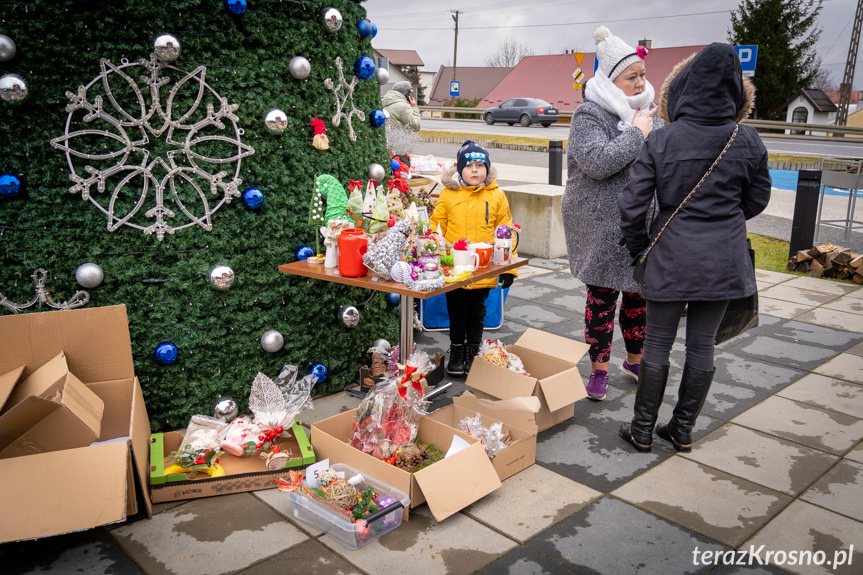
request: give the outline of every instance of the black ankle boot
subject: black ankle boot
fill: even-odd
[[[464,363],[464,373],[468,374],[477,355],[479,350],[479,344],[467,344],[466,347]]]
[[[634,416],[631,422],[622,424],[619,430],[620,437],[632,445],[638,452],[651,452],[653,439],[652,435],[666,386],[669,369],[669,365],[660,365],[648,363],[642,359],[640,364],[638,384],[634,408]]]
[[[465,351],[467,346],[463,344],[451,344],[449,360],[447,364],[446,370],[449,375],[460,376],[465,374]]]
[[[691,452],[693,442],[691,432],[699,415],[707,396],[716,370],[706,371],[685,365],[679,390],[679,397],[671,418],[668,424],[659,424],[656,428],[656,432],[659,437],[671,442],[677,451],[686,453]]]

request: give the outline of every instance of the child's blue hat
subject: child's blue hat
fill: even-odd
[[[481,161],[485,164],[487,171],[490,171],[490,157],[488,151],[483,147],[470,140],[466,140],[457,153],[457,172],[460,177],[465,166],[475,161]]]

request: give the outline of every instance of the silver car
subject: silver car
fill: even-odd
[[[559,120],[558,108],[543,100],[536,98],[514,98],[506,101],[496,107],[488,109],[483,113],[483,118],[487,124],[492,125],[496,122],[505,122],[512,126],[517,122],[526,127],[536,123],[540,124],[544,127],[548,127]]]

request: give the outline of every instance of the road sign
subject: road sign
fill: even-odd
[[[577,67],[572,75],[575,82],[573,85],[573,89],[580,89],[583,84],[584,76],[582,71],[580,65],[585,55],[584,53],[573,53],[577,63]]]
[[[755,75],[758,45],[741,45],[739,46],[734,46],[734,49],[740,59],[742,71],[744,76],[751,77]]]
[[[450,96],[454,97],[458,97],[460,93],[460,82],[458,81],[451,81],[450,84],[450,93],[449,91]]]

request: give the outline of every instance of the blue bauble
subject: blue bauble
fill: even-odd
[[[260,208],[264,200],[264,194],[257,188],[252,187],[247,189],[243,193],[243,201],[249,209],[254,210]]]
[[[226,5],[230,12],[237,15],[241,15],[244,14],[247,8],[247,0],[226,0]]]
[[[390,167],[393,172],[401,170],[401,166],[400,162],[396,159],[392,159],[391,161],[391,165]]]
[[[0,196],[7,198],[16,198],[21,194],[22,188],[20,180],[12,174],[5,173],[0,176]]]
[[[372,38],[376,37],[378,30],[377,26],[372,22],[370,23],[372,30]]]
[[[356,25],[361,38],[366,39],[372,35],[372,27],[371,23],[367,20],[363,19],[358,21]]]
[[[396,308],[400,306],[400,295],[395,293],[388,293],[386,296],[386,301],[389,306]]]
[[[369,120],[372,127],[377,128],[383,127],[387,119],[383,111],[379,109],[374,109],[369,115]]]
[[[172,364],[177,360],[178,354],[178,349],[170,340],[159,344],[155,347],[154,355],[157,362],[162,365],[168,365]]]
[[[353,68],[355,75],[361,79],[367,80],[375,76],[375,65],[373,60],[367,56],[362,56],[357,58],[354,64]]]
[[[310,257],[313,257],[315,254],[314,250],[308,245],[302,245],[296,249],[295,255],[298,261],[305,260]]]
[[[326,379],[328,371],[326,367],[322,364],[318,363],[311,366],[311,373],[319,378],[315,384],[323,382]]]

